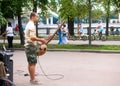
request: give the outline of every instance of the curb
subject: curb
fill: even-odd
[[[96,53],[111,53],[120,54],[120,50],[85,50],[71,49],[48,49],[48,51],[50,51],[57,52],[55,51],[64,52],[83,52]],[[14,50],[24,50],[24,48],[14,48]]]
[[[96,53],[115,53],[116,55],[116,53],[120,54],[120,51],[114,50],[83,50],[71,49],[73,50],[65,49],[50,49],[47,51],[54,51],[67,52],[83,52]]]

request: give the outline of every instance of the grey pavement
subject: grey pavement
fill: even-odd
[[[99,40],[97,41],[93,41],[90,43],[97,45],[120,45],[120,41],[103,41]],[[76,40],[69,40],[69,44],[88,44],[90,42],[88,41]],[[52,44],[57,44],[58,42],[58,40],[53,40],[49,43]]]
[[[49,51],[44,55],[38,58],[46,74],[61,74],[65,77],[59,80],[49,80],[47,79],[43,76],[39,65],[37,64],[36,70],[36,74],[37,74],[36,78],[39,79],[42,84],[38,86],[120,86],[120,54],[116,54],[108,53],[110,54],[96,53],[77,52],[63,52]],[[27,68],[27,64],[26,57],[24,51],[16,51],[15,50],[14,55],[12,58],[14,62],[14,82],[16,85],[17,86],[31,86],[29,83],[29,76],[24,76],[24,74],[28,73]],[[59,78],[59,76],[57,75],[55,76],[48,76],[51,78]]]
[[[103,41],[99,40],[97,41],[92,41],[92,44],[99,45],[120,45],[120,41]],[[89,42],[90,41],[77,40],[69,40],[69,44],[88,44]],[[57,40],[53,40],[48,44],[58,44],[59,41]],[[13,40],[13,43],[20,43],[20,40]],[[0,43],[3,43],[3,40],[0,40]],[[5,42],[7,43],[7,39]]]

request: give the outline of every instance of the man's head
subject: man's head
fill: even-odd
[[[65,23],[63,26],[66,27]]]
[[[30,15],[30,18],[33,22],[37,22],[38,20],[38,14],[34,12],[33,11]]]
[[[78,24],[81,25],[81,24],[82,23]]]
[[[100,25],[101,21],[101,20],[99,20],[98,22]]]
[[[8,26],[11,27],[12,26],[11,22],[8,22]]]

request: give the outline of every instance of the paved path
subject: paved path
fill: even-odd
[[[42,83],[43,84],[38,86],[120,86],[120,54],[112,54],[92,53],[74,52],[47,52],[46,54],[40,57],[39,58],[41,64],[44,70],[47,74],[60,74],[64,75],[64,78],[60,80],[49,80],[45,78],[45,77],[41,75],[41,70],[38,64],[36,70],[37,68],[36,74],[37,72],[37,77]],[[28,73],[27,68],[27,63],[24,51],[16,51],[15,50],[14,55],[12,58],[14,61],[14,81],[16,85],[17,86],[31,86],[29,83],[29,76],[24,76],[25,73]],[[53,78],[58,78],[58,76],[54,76],[56,77],[50,77]]]
[[[97,41],[92,41],[92,44],[101,45],[120,45],[120,41],[103,41],[99,40]],[[69,44],[88,44],[89,42],[89,41],[75,40],[76,41],[70,40],[69,39]],[[53,40],[48,44],[58,44],[58,40]],[[20,40],[13,40],[13,43],[20,43]],[[3,43],[3,40],[0,40],[0,43]],[[7,39],[5,42],[7,43]]]

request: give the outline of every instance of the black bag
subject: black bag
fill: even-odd
[[[13,82],[5,78],[0,78],[0,86],[15,86]]]

